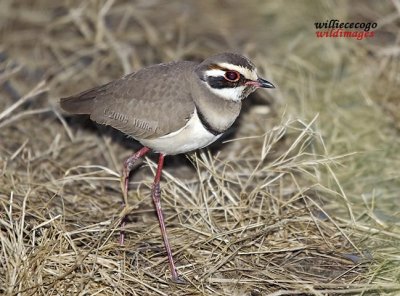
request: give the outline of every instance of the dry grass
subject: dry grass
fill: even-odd
[[[399,83],[399,38],[400,2],[304,2],[222,1],[63,1],[19,1],[3,0],[0,4],[0,242],[0,294],[11,295],[384,295],[400,294],[400,227],[398,207],[399,171],[398,109]],[[241,51],[254,59],[261,73],[279,87],[268,94],[261,92],[249,99],[239,123],[223,145],[183,157],[168,157],[162,187],[162,199],[169,234],[179,271],[189,284],[177,285],[170,282],[166,256],[150,197],[150,188],[156,163],[150,157],[132,178],[126,245],[118,246],[119,220],[123,214],[119,175],[122,162],[137,146],[120,135],[95,126],[87,120],[60,114],[58,98],[110,80],[148,64],[175,59],[200,59],[212,53],[225,50]],[[370,20],[379,22],[377,38],[363,41],[315,39],[313,22],[333,18],[344,20]]]

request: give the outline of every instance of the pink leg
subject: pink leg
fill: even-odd
[[[154,181],[152,193],[152,197],[156,210],[164,243],[168,258],[169,264],[170,269],[173,281],[177,283],[185,283],[185,281],[181,278],[179,276],[175,266],[173,258],[171,249],[168,238],[165,225],[160,199],[161,195],[160,186],[160,181],[164,160],[164,155],[160,154],[159,158],[158,165]]]
[[[124,163],[122,175],[121,180],[121,188],[123,193],[124,205],[125,207],[128,203],[127,198],[128,193],[129,177],[130,173],[134,166],[137,160],[147,154],[150,150],[151,149],[147,147],[143,147],[138,151],[130,156]],[[120,239],[119,238],[120,245],[123,245],[124,243],[125,234],[124,229],[126,223],[125,218],[124,216],[121,222],[121,226]]]

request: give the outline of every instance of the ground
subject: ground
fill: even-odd
[[[398,36],[400,24],[400,1],[160,1],[54,1],[48,0],[26,1],[3,0],[0,4],[0,240],[0,294],[7,295],[392,295],[400,294],[400,214],[397,206],[400,186],[399,130],[400,42]],[[260,74],[277,86],[275,90],[260,90],[246,100],[239,120],[222,140],[210,148],[183,156],[167,157],[162,183],[162,200],[169,235],[179,272],[187,283],[182,286],[171,282],[162,240],[150,196],[156,156],[151,154],[133,174],[129,194],[129,208],[124,211],[119,181],[123,160],[141,145],[111,129],[94,125],[86,116],[72,116],[59,110],[58,99],[117,78],[150,64],[183,59],[199,61],[212,54],[223,51],[241,52],[253,60]],[[377,23],[373,36],[359,40],[352,38],[317,38],[314,22],[334,21]],[[118,245],[119,223],[123,213],[129,213],[124,246]]]

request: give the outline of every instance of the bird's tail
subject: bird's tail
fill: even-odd
[[[95,103],[107,90],[108,84],[99,86],[85,91],[76,95],[60,99],[60,105],[62,109],[70,113],[77,114],[91,114],[93,111]]]
[[[83,98],[79,96],[70,96],[72,97],[62,98],[60,100],[60,105],[62,109],[70,113],[77,114],[91,114],[92,112],[93,106],[93,102],[94,98]]]

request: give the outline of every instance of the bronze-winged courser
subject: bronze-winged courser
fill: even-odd
[[[182,282],[175,266],[170,245],[168,239],[160,202],[160,179],[165,155],[174,155],[191,151],[208,146],[219,138],[236,120],[241,110],[242,100],[258,88],[274,88],[273,84],[259,77],[255,66],[249,59],[239,54],[231,53],[222,53],[211,56],[200,63],[188,61],[181,61],[152,65],[108,83],[82,92],[76,95],[61,99],[60,104],[63,109],[73,114],[89,114],[91,119],[101,124],[109,125],[140,142],[144,147],[132,155],[124,162],[121,183],[125,204],[127,204],[127,198],[129,175],[136,161],[145,155],[151,150],[159,154],[158,165],[152,190],[152,198],[155,206],[168,259],[172,278],[175,282]],[[122,234],[121,244],[124,238]]]

